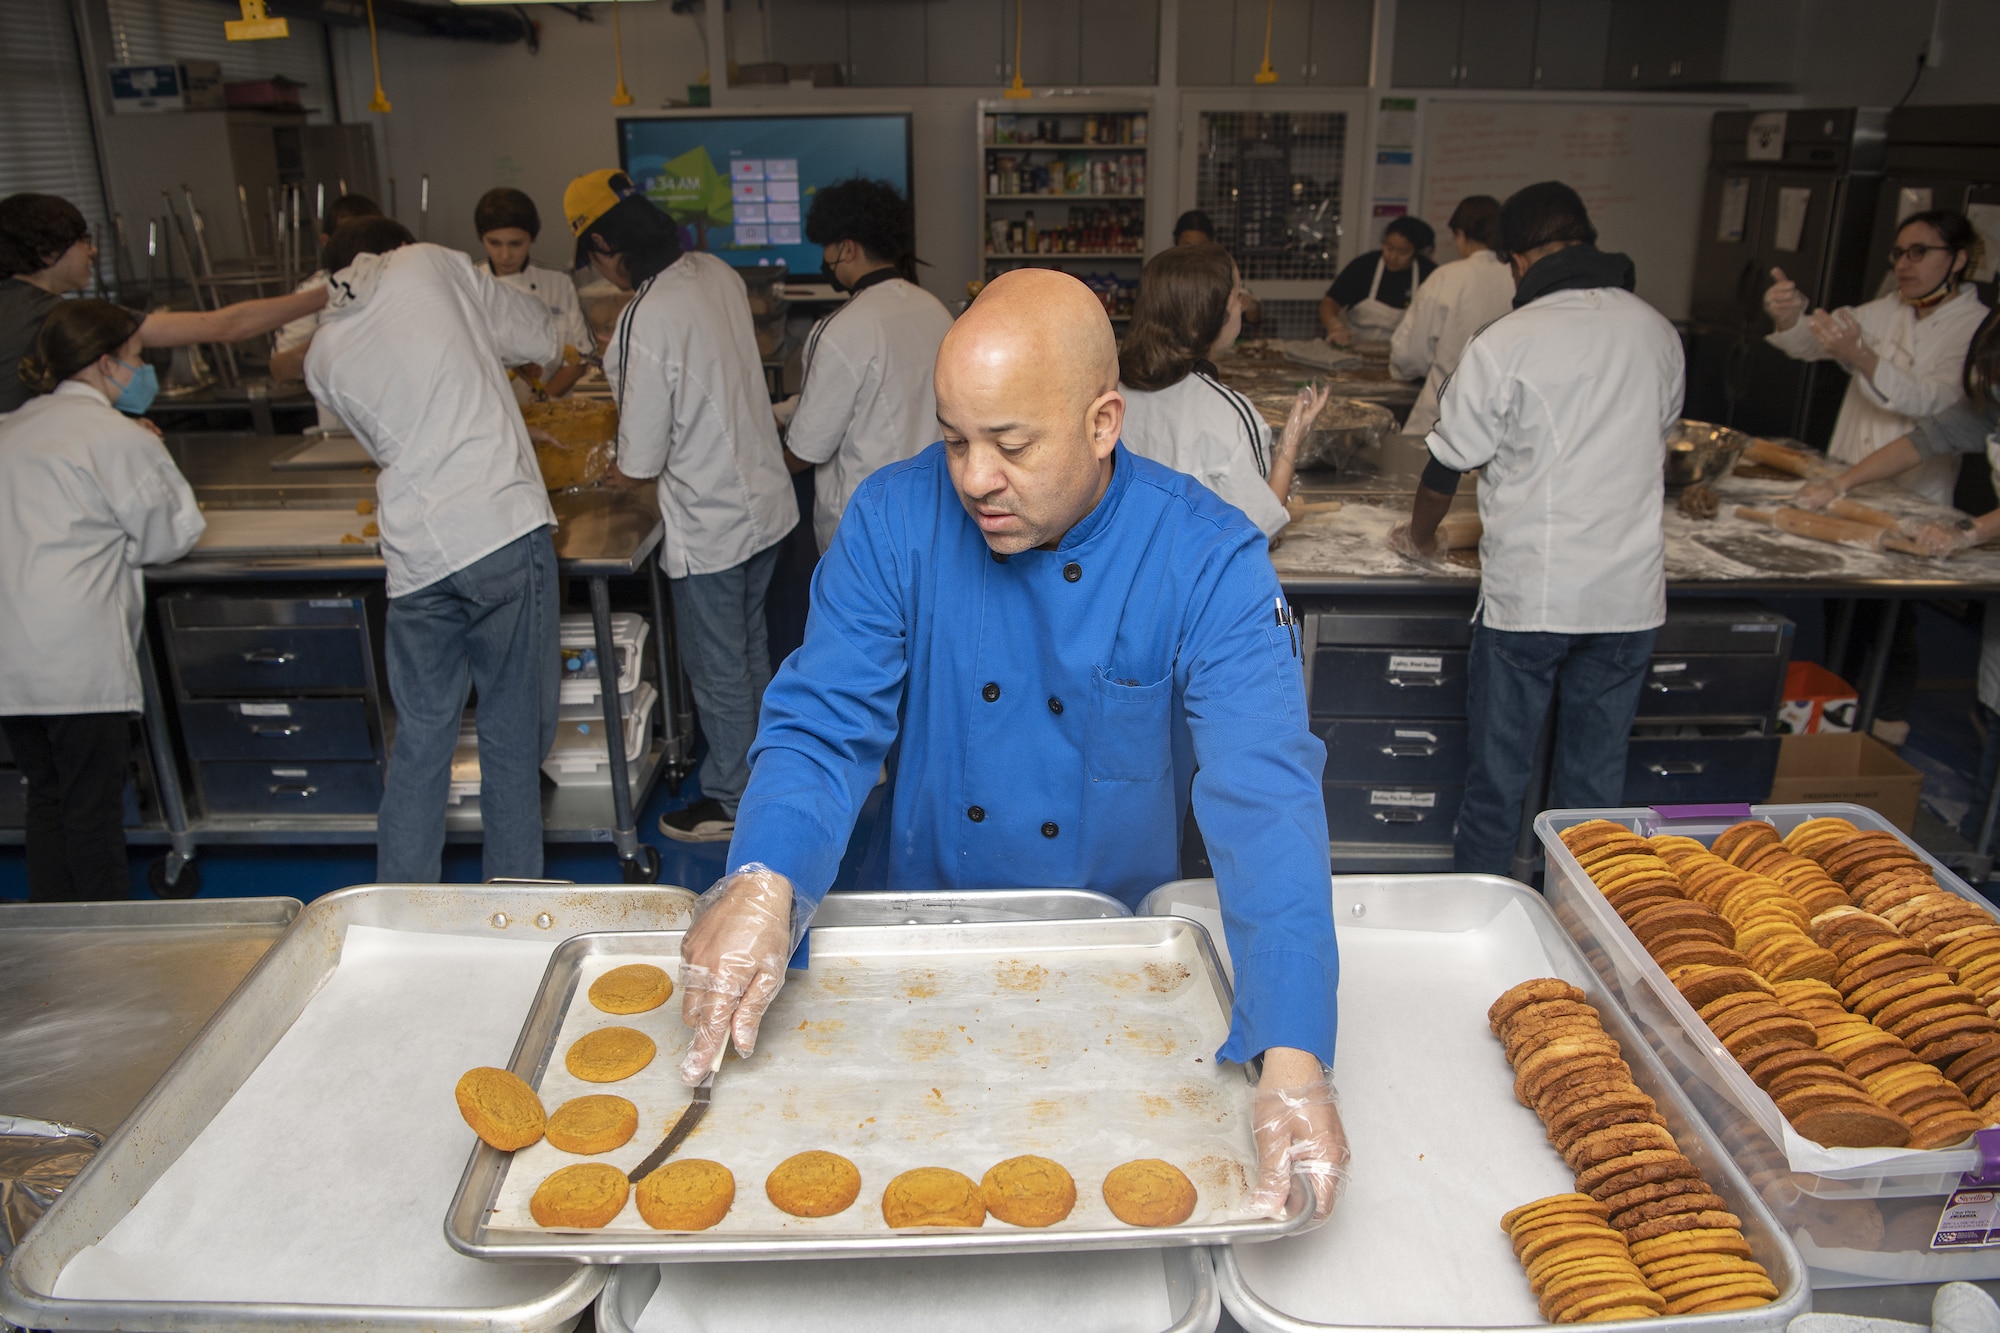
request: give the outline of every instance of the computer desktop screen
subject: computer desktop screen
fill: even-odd
[[[817,274],[822,264],[822,248],[805,240],[804,220],[819,189],[859,175],[888,182],[908,199],[911,173],[910,116],[906,113],[719,115],[693,114],[620,118],[620,165],[637,186],[681,225],[683,247],[708,251],[738,267],[784,266],[794,274]]]

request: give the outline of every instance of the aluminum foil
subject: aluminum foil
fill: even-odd
[[[0,1265],[10,1258],[27,1233],[102,1145],[102,1137],[93,1130],[40,1119],[0,1115]]]

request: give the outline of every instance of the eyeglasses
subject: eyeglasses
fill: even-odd
[[[1923,244],[1919,243],[1906,246],[1893,247],[1887,254],[1892,264],[1896,264],[1907,258],[1915,262],[1921,263],[1932,253],[1941,253],[1948,252],[1950,247]]]

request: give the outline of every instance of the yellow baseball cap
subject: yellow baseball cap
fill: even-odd
[[[588,230],[614,208],[627,199],[645,197],[627,174],[620,169],[602,169],[576,177],[565,189],[563,200],[564,215],[577,241],[576,264],[580,267],[587,262],[588,255],[583,238]]]

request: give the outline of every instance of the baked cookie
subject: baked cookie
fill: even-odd
[[[610,1095],[588,1095],[565,1102],[550,1116],[547,1125],[547,1138],[552,1145],[566,1152],[588,1155],[612,1151],[628,1142],[638,1129],[639,1117],[636,1106],[626,1098]]]
[[[585,1081],[603,1083],[618,1081],[637,1073],[651,1062],[657,1049],[653,1040],[644,1033],[630,1027],[612,1026],[589,1032],[572,1044],[565,1056],[565,1066],[572,1075]]]
[[[986,1210],[978,1184],[960,1173],[946,1168],[924,1167],[904,1172],[890,1181],[884,1192],[881,1205],[884,1221],[892,1228],[937,1226],[954,1227],[978,1227],[983,1225]]]
[[[791,1215],[810,1218],[830,1216],[842,1212],[856,1200],[861,1184],[860,1172],[850,1160],[832,1152],[812,1150],[796,1154],[778,1165],[767,1177],[766,1193],[773,1205]]]
[[[536,1093],[523,1080],[506,1070],[493,1067],[479,1067],[464,1073],[455,1088],[455,1099],[462,1116],[483,1142],[505,1152],[532,1145],[543,1137],[546,1113]]]
[[[1077,1200],[1074,1180],[1063,1166],[1042,1156],[1023,1155],[1004,1160],[990,1168],[981,1179],[981,1195],[988,1213],[1003,1222],[1020,1227],[1046,1227],[1067,1218]]]
[[[607,1013],[627,1015],[649,1011],[662,1005],[673,993],[673,983],[665,970],[650,964],[631,964],[615,968],[603,974],[588,989],[588,998],[593,1006]]]
[[[663,1230],[694,1231],[712,1228],[727,1214],[734,1201],[735,1187],[733,1175],[727,1168],[711,1160],[690,1158],[672,1161],[651,1172],[638,1184],[636,1202],[639,1213],[649,1226]]]
[[[1134,1226],[1160,1227],[1178,1225],[1191,1216],[1197,1201],[1196,1187],[1178,1167],[1157,1159],[1140,1159],[1117,1166],[1106,1176],[1102,1189],[1106,1204],[1118,1219]]]
[[[535,1191],[530,1201],[530,1213],[538,1225],[558,1228],[602,1228],[622,1210],[631,1189],[624,1172],[604,1163],[583,1163],[562,1168],[547,1177]]]

